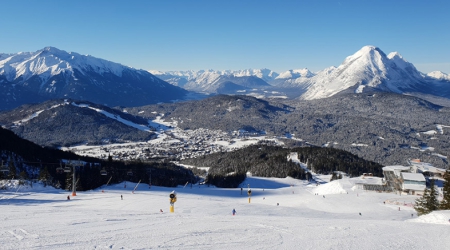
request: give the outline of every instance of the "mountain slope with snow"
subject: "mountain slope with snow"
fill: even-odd
[[[308,79],[297,78],[293,81],[289,81],[287,85],[305,88],[305,92],[300,98],[308,100],[329,97],[344,91],[358,93],[370,91],[381,91],[392,92],[402,94],[428,94],[450,98],[450,82],[447,84],[439,84],[427,77],[416,69],[413,64],[409,63],[398,52],[393,52],[387,55],[377,47],[371,46],[365,46],[354,54],[346,58],[342,64],[336,68],[333,67],[319,72],[314,76]]]
[[[355,92],[362,92],[365,88],[391,92],[400,93],[410,90],[414,86],[419,84],[422,85],[425,83],[413,66],[405,61],[397,54],[390,54],[391,58],[387,56],[379,48],[372,46],[365,46],[354,54],[346,58],[344,62],[338,67],[327,72],[318,74],[310,80],[313,82],[311,86],[302,97],[304,99],[313,99],[329,97],[342,91],[353,88]]]
[[[35,52],[22,52],[15,54],[2,54],[0,58],[0,96],[3,101],[0,109],[10,109],[23,104],[58,98],[70,98],[95,102],[113,106],[137,106],[160,102],[165,102],[182,98],[188,93],[184,90],[171,85],[154,76],[145,70],[138,70],[116,63],[101,59],[72,52],[68,52],[52,47],[47,47]]]
[[[0,113],[0,124],[5,128],[9,129],[22,138],[32,141],[42,146],[59,147],[64,146],[86,144],[92,145],[106,143],[136,141],[146,141],[156,137],[154,131],[156,129],[151,127],[148,120],[143,118],[125,113],[118,110],[109,108],[105,106],[83,101],[75,101],[67,100],[54,100],[45,102],[41,104],[25,106],[6,112]]]
[[[186,71],[172,71],[164,72],[152,70],[148,71],[156,76],[176,86],[179,86],[191,91],[195,91],[209,93],[225,93],[230,91],[231,89],[223,91],[224,83],[229,84],[233,84],[233,89],[239,89],[244,90],[248,88],[258,87],[270,87],[269,83],[274,81],[279,74],[268,69],[247,69],[245,70],[239,70],[235,71],[229,70],[218,71],[214,70]]]
[[[437,80],[441,80],[450,81],[450,75],[442,72],[440,71],[434,71],[429,73],[426,75]]]
[[[290,97],[298,97],[309,100],[329,97],[341,92],[349,92],[358,93],[376,91],[382,91],[413,95],[420,97],[431,96],[450,98],[450,78],[447,74],[436,71],[426,75],[418,71],[413,64],[407,61],[397,52],[393,52],[386,55],[380,48],[373,46],[364,46],[358,51],[345,59],[343,63],[337,67],[332,66],[316,73],[309,72],[308,68],[289,70],[279,74],[267,69],[257,70],[227,71],[208,71],[162,72],[154,72],[160,77],[178,86],[182,86],[189,90],[214,93],[222,78],[226,76],[232,76],[236,77],[249,76],[258,77],[273,86],[268,86],[263,90],[273,90],[281,92]]]

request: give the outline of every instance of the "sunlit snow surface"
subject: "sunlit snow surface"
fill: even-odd
[[[0,234],[1,249],[445,249],[450,245],[449,230],[450,211],[437,212],[417,218],[413,209],[407,206],[416,196],[400,196],[393,194],[369,192],[351,188],[357,179],[345,179],[318,186],[290,178],[282,179],[249,177],[242,185],[244,189],[222,189],[200,185],[172,188],[150,187],[146,184],[140,184],[134,193],[135,183],[122,183],[92,191],[81,192],[67,201],[68,192],[34,185],[33,189],[12,187],[0,191]],[[169,213],[169,194],[173,189],[178,193],[174,213]],[[246,193],[247,183],[252,189],[251,204]],[[238,212],[234,217],[231,213],[233,207]],[[320,190],[320,195],[314,195]]]

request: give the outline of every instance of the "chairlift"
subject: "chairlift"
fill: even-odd
[[[7,173],[9,172],[9,168],[8,167],[3,165],[3,160],[0,168],[1,173],[2,172]]]
[[[61,165],[60,163],[60,166],[56,168],[56,172],[59,174],[61,174],[65,171],[64,170]]]
[[[107,175],[107,171],[103,168],[104,169],[100,170],[100,174],[104,176]]]
[[[67,165],[64,169],[64,172],[68,173],[71,172],[71,168],[68,166]]]

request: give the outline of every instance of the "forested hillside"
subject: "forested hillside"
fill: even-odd
[[[49,185],[64,189],[71,190],[73,173],[61,171],[66,167],[74,168],[65,164],[70,160],[75,160],[80,161],[84,164],[76,167],[77,190],[88,190],[97,188],[105,184],[111,179],[110,183],[117,183],[125,181],[139,182],[162,186],[172,186],[183,185],[187,182],[195,182],[196,178],[191,170],[176,165],[172,163],[160,162],[132,162],[114,161],[111,156],[107,161],[90,157],[83,157],[70,152],[67,152],[52,148],[42,147],[31,142],[20,138],[11,131],[4,129],[0,127],[0,157],[4,167],[9,171],[0,171],[0,179],[6,178],[10,179],[37,180]],[[103,176],[101,171],[105,171]]]
[[[217,153],[196,158],[183,160],[182,163],[196,166],[197,167],[209,167],[207,179],[207,183],[222,187],[237,187],[245,178],[247,172],[250,172],[253,176],[268,177],[276,177],[283,178],[288,176],[299,179],[311,179],[310,174],[301,169],[299,165],[287,160],[287,156],[293,152],[297,152],[300,161],[308,164],[308,168],[319,174],[329,174],[335,171],[341,171],[353,176],[357,176],[363,173],[372,173],[376,176],[382,176],[382,165],[362,159],[351,153],[342,150],[331,148],[308,147],[294,148],[289,149],[276,146],[258,145],[254,145],[236,151],[223,153]]]

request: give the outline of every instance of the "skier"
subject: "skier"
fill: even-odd
[[[121,200],[123,200],[123,195],[121,195]]]
[[[163,213],[163,211],[164,210],[160,209],[160,212]]]
[[[361,213],[358,214],[361,216]]]
[[[236,213],[236,210],[234,208],[232,211],[232,212],[233,217]]]
[[[70,195],[68,195],[67,198],[67,200],[70,200]]]

